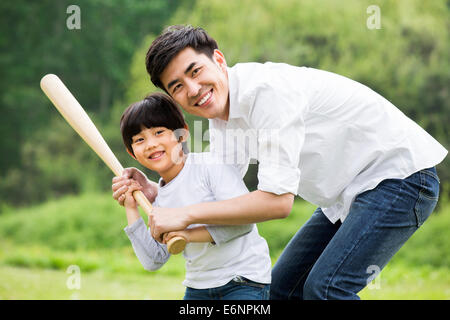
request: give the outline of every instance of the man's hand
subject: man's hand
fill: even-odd
[[[125,196],[124,207],[127,208],[133,209],[137,209],[137,203],[133,196],[133,192],[138,190],[142,190],[142,188],[137,181],[133,180],[132,179],[132,183],[129,186],[126,192],[125,191]]]
[[[185,213],[183,212],[183,208],[171,208],[153,207],[152,213],[148,218],[148,225],[150,228],[153,238],[159,242],[163,242],[163,235],[167,232],[180,230],[184,230],[188,225]]]
[[[126,198],[125,194],[131,185],[134,180],[143,188],[141,190],[147,198],[151,203],[155,200],[157,193],[157,184],[149,180],[145,175],[145,174],[136,168],[125,168],[122,176],[118,177],[117,176],[112,179],[112,184],[113,198],[118,201],[121,206],[124,206],[124,202]]]

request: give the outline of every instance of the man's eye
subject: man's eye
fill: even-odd
[[[193,70],[192,75],[193,76],[195,76],[200,70],[200,68],[197,68]]]
[[[172,92],[174,93],[175,92],[179,89],[181,88],[181,84],[176,84],[178,85],[175,85]]]

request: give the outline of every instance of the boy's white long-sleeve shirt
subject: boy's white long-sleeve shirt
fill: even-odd
[[[206,225],[215,243],[188,243],[183,254],[186,261],[186,278],[183,284],[188,287],[199,289],[218,287],[225,284],[238,275],[260,283],[271,283],[271,262],[267,243],[258,233],[256,225],[255,224],[232,226]],[[182,207],[201,202],[218,201],[236,197],[248,192],[246,187],[237,169],[231,165],[225,165],[218,157],[206,152],[204,153],[190,153],[183,168],[177,176],[167,184],[159,188],[157,197],[154,203],[155,207]],[[131,242],[136,255],[145,269],[151,271],[159,269],[170,257],[166,245],[158,243],[152,237],[142,217],[134,223],[124,229]]]

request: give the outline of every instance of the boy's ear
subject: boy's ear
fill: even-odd
[[[178,142],[186,142],[189,136],[189,128],[187,124],[186,124],[183,129],[177,129],[179,135],[178,136]]]
[[[134,156],[132,152],[130,152],[130,151],[127,147],[126,149],[127,151],[130,156],[134,158],[133,159],[137,160],[135,156]]]

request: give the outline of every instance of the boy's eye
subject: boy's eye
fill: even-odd
[[[144,140],[142,139],[144,138],[135,138],[134,140],[133,138],[133,143],[137,143]]]
[[[165,131],[161,129],[162,130],[157,130],[155,134],[155,135],[159,135],[163,133]]]
[[[194,76],[199,72],[201,68],[197,68],[193,70],[192,75],[193,76]]]

